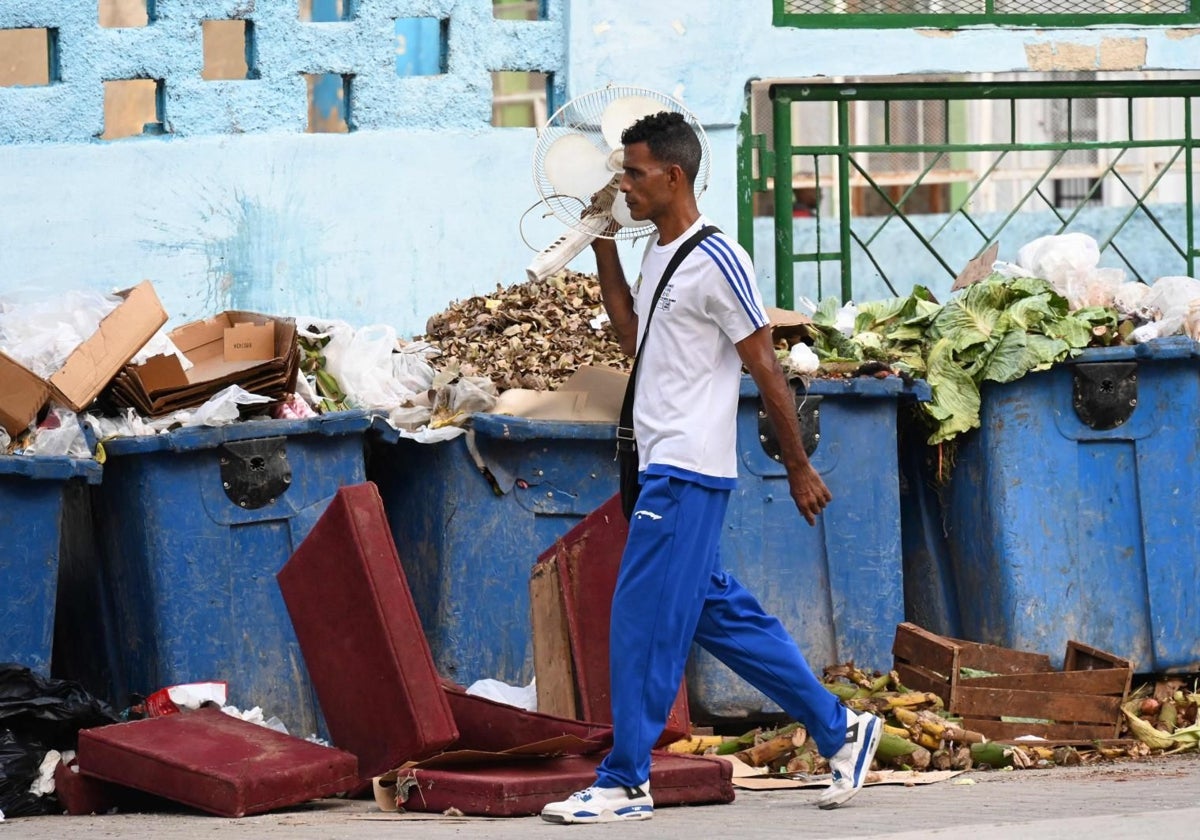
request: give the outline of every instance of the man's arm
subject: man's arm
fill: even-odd
[[[832,495],[817,472],[812,468],[803,447],[793,394],[775,354],[771,339],[770,327],[766,325],[735,345],[741,360],[755,382],[762,397],[765,411],[778,437],[782,460],[787,472],[791,494],[800,512],[811,526],[815,524],[815,518],[832,499]]]
[[[615,240],[597,237],[591,245],[595,256],[603,304],[611,322],[622,350],[630,356],[636,355],[636,346],[638,319],[633,306],[633,298],[620,262]]]

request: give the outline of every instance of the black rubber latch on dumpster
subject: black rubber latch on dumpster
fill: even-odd
[[[272,504],[288,490],[292,480],[292,473],[288,462],[285,436],[244,441],[226,442],[219,447],[220,474],[224,490],[229,499],[241,508],[252,510]]]
[[[806,454],[810,456],[815,452],[820,440],[820,404],[823,398],[803,393],[796,393],[796,408],[801,434],[802,441]],[[775,430],[760,402],[760,407],[758,411],[758,422],[759,440],[767,455],[776,461],[781,461],[781,450]]]
[[[1096,430],[1109,430],[1120,426],[1128,420],[1137,407],[1137,362],[1095,362],[1072,365],[1074,381],[1073,388],[1073,406],[1079,419],[1090,428]]]

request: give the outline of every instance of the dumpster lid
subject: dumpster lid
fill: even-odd
[[[363,433],[371,426],[371,413],[357,409],[342,412],[333,412],[310,418],[292,420],[278,419],[253,419],[216,427],[186,427],[156,435],[113,438],[102,442],[108,456],[117,456],[165,451],[180,452],[214,448],[226,442],[268,437],[316,434],[330,436]]]
[[[61,456],[13,455],[0,457],[0,475],[13,475],[39,480],[65,480],[81,476],[90,484],[100,484],[103,469],[100,463],[91,459],[78,459]]]
[[[1074,364],[1096,362],[1166,360],[1175,359],[1187,359],[1200,357],[1200,343],[1185,335],[1174,335],[1154,339],[1145,343],[1105,347],[1087,348],[1075,357],[1065,360],[1062,364]]]
[[[864,398],[909,398],[924,402],[932,398],[931,389],[925,380],[918,379],[907,382],[898,376],[890,375],[880,379],[863,376],[851,378],[815,378],[807,383],[807,393],[824,396],[848,396]],[[753,379],[747,375],[743,375],[739,394],[743,398],[759,397],[759,391]]]

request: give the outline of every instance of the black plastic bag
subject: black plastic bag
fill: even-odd
[[[45,746],[37,742],[22,739],[10,730],[0,729],[0,811],[8,818],[43,815],[58,810],[54,798],[34,795],[30,789],[39,774],[40,766],[47,752]]]
[[[0,729],[12,730],[20,737],[44,743],[46,747],[61,750],[75,748],[79,729],[119,722],[109,704],[94,697],[75,682],[42,677],[23,665],[3,662],[0,666]]]
[[[37,796],[29,790],[38,777],[42,761],[50,749],[62,750],[75,749],[80,729],[116,723],[118,719],[109,706],[88,693],[75,682],[42,677],[23,665],[3,662],[0,666],[0,809],[7,818],[51,813],[59,810],[54,796]]]

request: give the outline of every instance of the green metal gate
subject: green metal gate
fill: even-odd
[[[853,297],[856,286],[883,284],[891,294],[907,293],[904,280],[918,263],[924,280],[951,281],[966,263],[1006,235],[1004,248],[1015,249],[1032,225],[1041,235],[1080,231],[1095,236],[1106,259],[1147,283],[1166,273],[1194,275],[1198,253],[1194,227],[1198,79],[1151,80],[1084,81],[786,82],[752,84],[739,139],[739,240],[753,254],[755,211],[772,215],[776,305],[793,309],[796,295]]]

